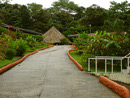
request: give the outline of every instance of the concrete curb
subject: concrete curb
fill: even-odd
[[[27,54],[20,59],[12,63],[5,66],[1,68],[0,69],[0,74],[1,74],[14,66],[20,63],[24,60],[29,56],[34,54],[41,50],[48,49],[46,48],[54,47],[54,45],[50,45],[52,46],[45,47],[40,49],[38,49],[35,51],[28,54]]]
[[[123,98],[130,98],[130,94],[129,90],[125,87],[118,84],[103,76],[100,76],[99,81],[111,89],[118,94]]]
[[[75,48],[73,49],[68,51],[68,53],[67,53],[69,57],[76,65],[82,72],[83,70],[82,64],[81,66],[74,58],[73,59],[69,53],[71,51],[76,51],[78,49],[73,45],[71,45]]]

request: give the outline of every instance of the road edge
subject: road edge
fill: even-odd
[[[67,52],[67,53],[71,61],[73,61],[76,66],[82,71],[83,71],[83,69],[82,65],[81,65],[72,57],[71,56],[69,53],[71,51],[76,51],[78,49],[73,45],[71,46],[75,48],[67,51],[69,52]]]
[[[103,76],[100,76],[99,78],[99,82],[100,82],[107,86],[107,87],[111,89],[118,94],[123,98],[130,98],[130,94],[129,90],[125,87],[120,85],[113,81]]]
[[[20,59],[12,63],[5,66],[1,68],[0,69],[0,74],[1,74],[8,70],[16,65],[20,63],[24,60],[29,56],[34,54],[41,50],[48,49],[46,48],[54,47],[54,45],[50,45],[52,46],[43,47],[45,48],[36,49],[36,51],[32,52],[28,54],[27,54]]]

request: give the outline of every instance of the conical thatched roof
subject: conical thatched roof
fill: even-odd
[[[60,39],[66,38],[64,35],[53,26],[53,27],[44,34],[42,35],[45,37],[44,40],[45,42],[56,43],[60,43],[61,42]]]

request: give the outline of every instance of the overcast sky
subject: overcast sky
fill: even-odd
[[[104,8],[108,9],[110,6],[110,1],[115,1],[119,3],[124,2],[122,1],[126,1],[126,0],[69,0],[72,1],[80,6],[82,6],[86,8],[92,5],[92,4],[96,4]],[[29,3],[33,3],[42,4],[43,6],[43,8],[47,8],[51,7],[51,6],[54,1],[59,1],[57,0],[13,0],[9,3],[13,4],[17,3],[18,4],[24,4],[25,5]],[[128,1],[130,2],[129,0],[127,0]]]

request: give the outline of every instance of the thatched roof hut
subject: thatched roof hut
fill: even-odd
[[[44,34],[42,35],[45,37],[44,40],[45,42],[56,43],[61,43],[60,39],[66,38],[64,35],[53,26],[51,29],[50,29]]]

